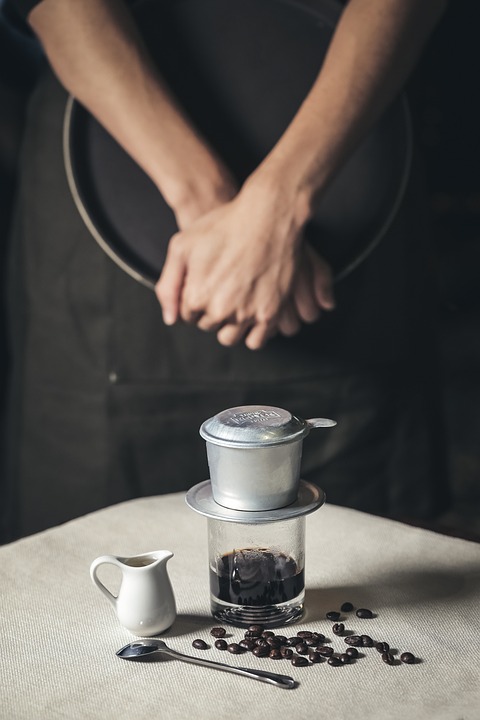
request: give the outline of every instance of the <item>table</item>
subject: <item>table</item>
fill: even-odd
[[[183,493],[135,500],[105,509],[0,548],[1,603],[0,608],[0,718],[33,720],[125,718],[174,720],[246,717],[252,720],[270,720],[280,714],[300,720],[315,717],[338,718],[468,720],[480,719],[480,680],[478,643],[480,636],[480,545],[328,504],[307,518],[306,616],[286,633],[311,628],[328,636],[337,650],[346,647],[342,638],[335,637],[324,614],[347,601],[373,610],[377,617],[361,620],[351,613],[346,622],[347,629],[389,642],[392,648],[414,652],[420,663],[385,665],[375,648],[365,648],[360,659],[350,666],[332,667],[325,662],[304,668],[292,666],[288,660],[273,661],[248,655],[236,656],[213,648],[203,651],[192,648],[192,640],[199,637],[211,642],[209,631],[215,623],[209,615],[206,520],[185,506]],[[297,689],[285,690],[234,675],[164,659],[154,662],[128,662],[115,657],[115,651],[134,638],[118,622],[112,607],[89,579],[89,564],[97,556],[106,553],[126,555],[167,548],[176,553],[167,565],[177,601],[178,619],[164,637],[176,650],[229,663],[293,675],[299,682]],[[244,631],[232,627],[234,639],[241,639]]]

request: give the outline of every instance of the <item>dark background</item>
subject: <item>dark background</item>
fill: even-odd
[[[469,0],[456,0],[451,2],[408,83],[408,88],[417,139],[424,160],[431,213],[433,247],[432,258],[438,280],[438,320],[443,371],[443,404],[447,429],[448,457],[453,500],[451,510],[438,520],[438,527],[461,534],[480,533],[480,373],[480,285],[478,278],[480,263],[480,144],[477,137],[480,124],[477,71],[479,67],[476,3]],[[4,16],[0,23],[0,264],[3,283],[5,287],[7,238],[15,187],[16,165],[20,145],[26,103],[35,83],[40,54],[33,40],[26,39],[5,21],[5,8],[0,0],[0,11]],[[4,403],[8,357],[3,296],[0,303],[0,410]]]

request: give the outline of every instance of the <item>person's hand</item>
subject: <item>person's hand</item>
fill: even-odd
[[[319,311],[312,306],[318,304],[316,293],[327,307],[332,302],[324,297],[328,274],[317,255],[315,262],[300,253],[301,234],[304,222],[292,200],[277,186],[274,192],[247,181],[239,194],[230,202],[209,213],[171,239],[164,268],[156,289],[166,324],[172,324],[181,318],[186,322],[195,323],[201,330],[216,330],[219,342],[226,345],[234,344],[244,337],[248,348],[260,348],[277,328],[277,321],[281,318],[281,332],[293,335],[295,313],[310,322]],[[297,261],[300,256],[302,269],[296,279]],[[294,287],[291,306],[286,305]]]

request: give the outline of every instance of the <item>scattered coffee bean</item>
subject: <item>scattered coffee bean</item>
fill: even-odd
[[[311,663],[318,663],[323,661],[324,659],[321,655],[321,654],[315,651],[311,652],[310,652],[308,656]]]
[[[362,640],[361,636],[353,635],[344,638],[344,642],[349,645],[353,646],[357,646],[357,647],[362,645]]]
[[[393,665],[394,661],[394,658],[392,654],[388,652],[384,652],[381,656],[383,661],[384,662],[389,665]]]
[[[275,647],[270,650],[269,657],[272,659],[282,659],[282,657],[283,657],[281,652],[280,647]]]
[[[405,652],[400,655],[400,660],[404,663],[408,664],[412,664],[415,663],[415,656],[410,652]]]
[[[238,654],[242,653],[246,651],[245,648],[244,648],[237,643],[232,643],[227,645],[227,651],[233,654]]]
[[[303,639],[303,641],[307,646],[311,647],[315,647],[319,644],[319,640],[316,638],[312,637],[306,638]]]
[[[304,656],[298,655],[294,655],[291,660],[292,665],[297,666],[305,666],[309,665],[309,663],[308,659]]]
[[[269,637],[273,637],[274,636],[274,632],[266,630],[261,633],[261,636],[266,639]]]
[[[363,619],[369,619],[373,618],[373,615],[372,611],[366,608],[358,608],[356,612],[356,616]]]
[[[372,647],[374,646],[374,642],[372,638],[370,636],[366,635],[362,635],[361,638],[361,643],[363,647]]]
[[[356,647],[348,647],[345,652],[350,658],[355,659],[359,657],[359,655],[358,651]]]
[[[383,642],[377,642],[375,645],[376,650],[381,653],[384,653],[389,652],[390,648],[389,644],[386,642],[381,641]]]
[[[220,650],[226,650],[228,644],[224,639],[220,638],[215,641],[215,647]]]
[[[339,657],[340,661],[344,664],[346,664],[350,663],[351,659],[351,656],[347,653],[343,653],[339,655]]]
[[[316,650],[321,656],[326,657],[332,656],[334,651],[333,647],[327,646],[318,646]]]
[[[288,637],[285,644],[290,647],[296,646],[298,643],[302,642],[302,638],[298,636],[293,636],[289,638]]]
[[[346,602],[342,604],[340,609],[341,609],[342,612],[351,612],[354,608],[353,604],[349,602]]]
[[[295,650],[298,654],[302,655],[306,655],[309,652],[307,644],[303,642],[301,642],[295,646]]]
[[[339,666],[343,664],[342,660],[338,657],[336,656],[332,656],[328,658],[328,664],[332,666]]]
[[[264,646],[260,645],[256,645],[252,651],[253,654],[258,657],[265,657],[269,655],[271,650],[270,646],[266,645]]]
[[[327,620],[328,619],[332,621],[337,621],[340,617],[340,613],[336,611],[330,611],[326,613]]]
[[[251,633],[251,636],[257,636],[257,637],[261,636],[264,631],[264,627],[261,625],[255,624],[248,626],[248,632]]]
[[[312,635],[312,639],[316,640],[317,643],[323,643],[325,640],[325,635],[324,635],[321,633],[313,632]]]
[[[335,623],[332,628],[333,633],[336,635],[341,635],[345,632],[345,627],[343,623]]]
[[[256,647],[254,640],[250,638],[245,638],[239,642],[240,647],[241,647],[248,651],[252,651],[254,647]]]
[[[285,645],[287,642],[287,637],[282,635],[277,635],[275,636],[280,643],[281,645]]]
[[[299,637],[303,639],[312,637],[312,634],[314,634],[310,631],[300,631],[297,633],[298,637]]]
[[[282,646],[280,649],[282,656],[283,657],[289,659],[293,657],[293,649],[290,647]]]
[[[211,629],[210,633],[213,637],[220,638],[224,637],[226,633],[226,632],[225,628],[221,627],[215,627]]]
[[[270,637],[265,638],[268,645],[273,648],[278,648],[283,644],[277,636],[274,635]]]
[[[201,649],[203,650],[208,649],[209,646],[205,642],[204,640],[200,639],[196,639],[192,642],[192,646],[197,649]]]
[[[270,648],[270,646],[267,641],[266,639],[259,637],[261,638],[256,638],[254,641],[256,646],[267,647],[265,648]]]

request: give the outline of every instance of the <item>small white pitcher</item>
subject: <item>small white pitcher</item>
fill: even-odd
[[[173,553],[164,549],[131,557],[119,557],[111,555],[103,555],[94,560],[89,568],[92,580],[112,604],[116,612],[120,624],[136,636],[152,636],[162,633],[172,625],[176,617],[176,604],[166,565]],[[113,564],[121,570],[122,578],[118,596],[112,594],[97,576],[97,570],[101,564]]]

